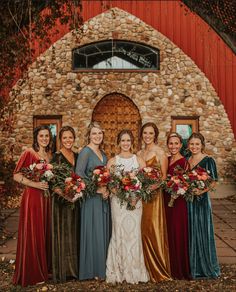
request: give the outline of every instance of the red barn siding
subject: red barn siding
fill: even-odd
[[[193,13],[180,1],[151,0],[153,1],[141,0],[82,0],[83,6],[82,14],[85,21],[113,7],[117,7],[126,11],[134,15],[153,27],[167,37],[187,54],[205,74],[212,84],[225,107],[235,135],[236,133],[236,90],[233,89],[236,82],[236,58],[232,51],[209,25],[197,15]],[[58,24],[60,33],[53,37],[53,41],[55,41],[63,36],[69,29]],[[42,52],[42,47],[37,53]]]
[[[83,0],[84,14],[83,12],[84,20],[91,18],[111,7],[118,7],[136,16],[159,31],[166,36],[185,52],[205,74],[212,84],[219,96],[226,109],[229,118],[235,134],[236,134],[236,90],[234,90],[234,84],[236,81],[236,61],[234,53],[232,51],[209,25],[197,15],[191,12],[184,4],[179,1],[145,1],[140,0],[126,1],[111,0],[103,1],[97,0],[91,1],[87,0]],[[85,9],[89,6],[89,9]],[[103,7],[101,5],[102,1]]]

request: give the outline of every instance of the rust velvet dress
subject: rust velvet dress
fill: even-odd
[[[171,274],[173,278],[178,279],[191,279],[188,243],[189,245],[188,234],[188,212],[186,200],[180,195],[174,202],[174,206],[169,208],[168,203],[171,198],[170,194],[166,193],[165,192],[164,203],[165,201],[166,218],[168,234],[169,250],[170,258]],[[173,176],[175,167],[179,166],[185,170],[188,165],[188,163],[184,157],[176,161],[170,165],[170,160],[169,158],[168,174]]]
[[[20,210],[17,247],[15,272],[13,279],[14,284],[23,286],[33,285],[39,282],[46,281],[48,278],[48,273],[51,263],[51,242],[50,237],[51,215],[51,204],[50,198],[43,196],[43,191],[35,188],[26,187],[23,193]],[[32,164],[38,162],[39,158],[38,154],[32,149],[27,149],[21,156],[17,164],[14,173],[20,172],[21,167],[27,167]]]
[[[167,280],[171,278],[170,273],[169,252],[168,243],[168,237],[166,227],[165,209],[164,205],[163,196],[161,189],[158,189],[152,201],[147,203],[143,203],[143,211],[141,228],[142,236],[143,250],[146,267],[149,273],[151,281],[156,282]],[[146,161],[146,165],[152,167],[159,168],[160,170],[160,165],[157,161],[155,155],[154,157]]]

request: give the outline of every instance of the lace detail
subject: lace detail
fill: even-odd
[[[111,199],[112,227],[112,237],[109,245],[107,261],[106,277],[107,277],[106,281],[112,283],[121,282],[125,281],[129,283],[147,282],[149,278],[144,262],[142,243],[141,238],[141,227],[142,205],[141,201],[138,202],[138,208],[132,211],[126,210],[126,206],[121,206],[115,195]],[[126,159],[116,156],[116,165],[124,165],[125,170],[128,171],[138,167],[138,162],[135,155],[130,158]]]

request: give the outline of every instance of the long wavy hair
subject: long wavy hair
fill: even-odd
[[[47,152],[51,151],[52,143],[52,134],[49,127],[46,125],[42,125],[37,127],[36,127],[33,132],[33,142],[32,147],[37,153],[39,150],[39,145],[37,140],[39,132],[42,130],[48,130],[50,139],[49,142],[49,143],[46,147],[45,151]]]
[[[157,143],[159,134],[159,130],[155,123],[151,122],[148,122],[144,124],[141,129],[140,134],[140,141],[142,141],[142,137],[143,135],[144,129],[148,127],[152,127],[154,130],[155,135],[154,138],[154,143]]]

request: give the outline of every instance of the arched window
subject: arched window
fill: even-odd
[[[72,62],[74,71],[75,70],[92,69],[97,69],[102,70],[106,69],[131,70],[159,70],[159,50],[155,48],[145,45],[139,43],[121,40],[108,40],[87,45],[77,48],[73,49],[73,62]]]

